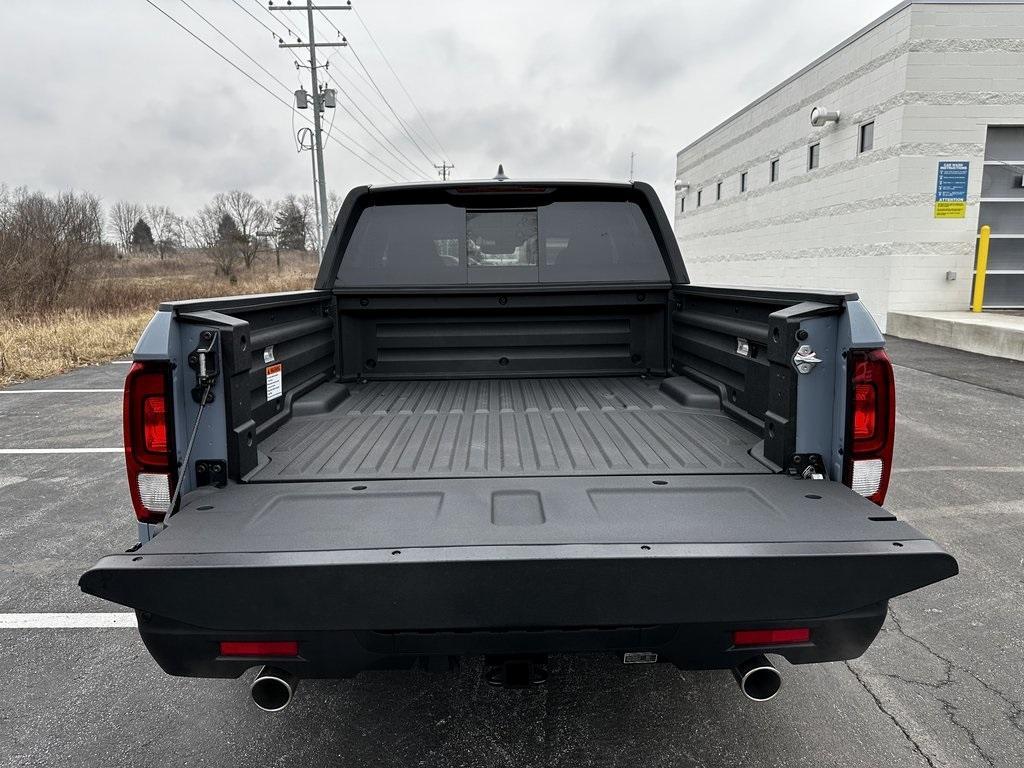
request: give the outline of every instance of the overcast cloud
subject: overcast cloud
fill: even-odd
[[[461,178],[491,177],[500,161],[511,177],[625,178],[631,152],[637,152],[637,177],[653,183],[665,202],[672,199],[674,152],[889,8],[895,0],[720,0],[716,2],[565,0],[462,1],[353,0],[424,113]],[[0,56],[0,183],[53,191],[69,188],[92,190],[109,203],[118,199],[167,204],[182,214],[191,212],[219,191],[242,187],[264,199],[311,190],[310,153],[296,154],[292,112],[227,65],[142,0],[35,0],[0,4],[0,29],[6,30]],[[270,33],[229,0],[188,1],[289,87],[299,86],[293,57],[277,47]],[[352,12],[330,12],[331,19],[345,34],[433,162],[443,159]],[[424,156],[352,88],[373,92],[356,72],[351,50],[331,49],[333,77],[423,173],[431,170]],[[153,0],[290,102],[290,94],[250,63],[179,0]],[[326,156],[328,186],[342,193],[355,184],[385,182],[385,178],[329,141]],[[391,166],[413,176],[344,112],[337,110],[334,135],[349,134]],[[258,0],[237,0],[266,25],[280,27]],[[337,33],[321,18],[317,26],[328,40]],[[282,12],[295,24],[304,24],[304,13]]]

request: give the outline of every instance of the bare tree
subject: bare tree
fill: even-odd
[[[155,246],[161,260],[178,245],[176,234],[176,216],[167,206],[159,205],[146,205],[146,220],[150,227],[153,237]]]
[[[220,224],[226,212],[211,203],[199,210],[194,216],[177,219],[176,224],[180,240],[185,245],[201,252],[201,256],[213,266],[215,273],[233,279],[241,256],[238,242],[225,240],[221,235]]]
[[[139,219],[143,217],[143,210],[140,205],[124,201],[118,201],[111,208],[109,216],[110,223],[114,230],[121,251],[126,254],[131,251],[131,236],[133,228]]]
[[[64,192],[50,198],[41,193],[30,193],[23,188],[13,192],[0,191],[0,304],[15,309],[44,309],[54,306],[70,289],[78,287],[92,276],[93,269],[104,256],[102,239],[103,215],[99,199],[87,193]]]
[[[301,196],[298,200],[298,204],[307,224],[307,240],[313,249],[319,254],[322,250],[322,229],[320,225],[318,207],[315,200],[311,195],[307,194]]]
[[[232,217],[241,236],[238,247],[246,269],[251,269],[258,256],[260,240],[259,232],[270,228],[273,220],[272,215],[265,205],[249,192],[237,190],[216,195],[212,204]]]
[[[328,213],[329,217],[328,226],[329,230],[333,229],[334,224],[337,219],[343,204],[343,199],[335,190],[330,190],[328,194]]]

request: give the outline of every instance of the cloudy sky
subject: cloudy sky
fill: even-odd
[[[350,40],[353,48],[320,49],[331,54],[328,77],[349,95],[338,94],[359,121],[337,109],[332,137],[351,146],[350,137],[372,152],[371,162],[393,177],[432,173],[429,162],[454,161],[458,178],[491,177],[500,161],[511,177],[626,178],[631,151],[636,153],[636,177],[653,183],[665,201],[672,198],[674,152],[889,8],[896,0],[559,0],[354,0],[359,12],[327,12],[331,20]],[[265,199],[311,188],[310,154],[296,152],[294,134],[305,122],[287,107],[225,63],[143,0],[35,0],[0,3],[0,29],[6,30],[0,56],[0,183],[52,191],[69,188],[92,190],[108,202],[122,199],[167,205],[188,214],[218,191],[242,187]],[[282,20],[304,26],[303,12],[267,13],[261,0],[187,0],[188,4],[284,84],[278,84],[180,0],[152,0],[289,103],[300,76],[288,51],[279,49],[266,26],[283,32]],[[326,143],[328,186],[342,193],[355,184],[387,181],[332,140]],[[436,137],[429,133],[368,37],[367,28],[384,50]],[[364,76],[353,54],[357,54],[419,145],[412,144]],[[318,16],[317,27],[326,41],[338,38],[330,23]]]

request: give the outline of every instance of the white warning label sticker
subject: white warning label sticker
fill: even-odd
[[[651,663],[656,663],[658,660],[658,654],[653,652],[647,652],[635,651],[633,652],[625,652],[623,656],[623,663],[628,664]]]
[[[268,401],[281,397],[283,392],[282,375],[282,365],[280,363],[266,367],[266,397]]]

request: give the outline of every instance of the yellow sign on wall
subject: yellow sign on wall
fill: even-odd
[[[940,218],[944,219],[955,218],[965,218],[966,212],[966,201],[937,201],[934,205],[934,218]]]

